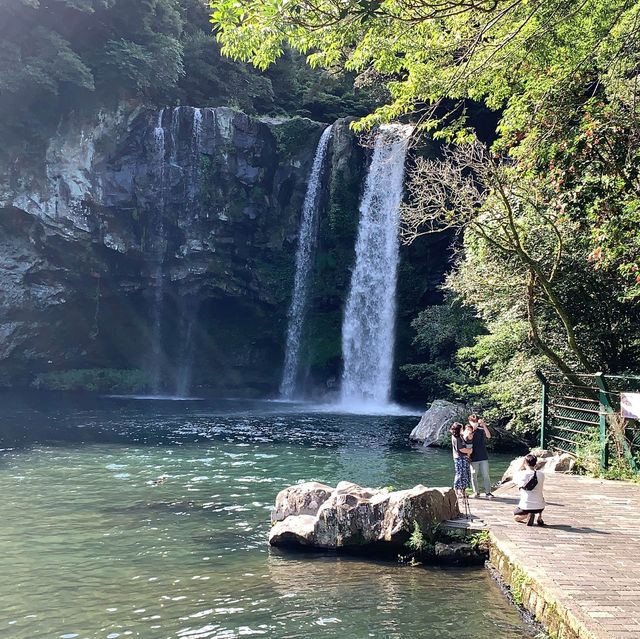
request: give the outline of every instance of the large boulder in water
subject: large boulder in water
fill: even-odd
[[[409,438],[413,441],[422,442],[424,446],[430,446],[440,441],[447,432],[451,425],[455,421],[466,421],[468,408],[463,404],[454,403],[444,400],[434,400],[427,411],[423,415],[419,423],[412,431]]]
[[[401,549],[414,531],[416,525],[425,533],[436,523],[459,516],[458,502],[452,488],[427,488],[421,484],[407,490],[390,492],[385,489],[364,488],[349,482],[341,482],[318,507],[316,513],[312,514],[312,503],[317,505],[319,496],[324,497],[324,485],[311,482],[286,489],[278,495],[272,517],[272,526],[269,538],[270,545],[332,549],[361,549],[369,545],[377,551]],[[290,513],[281,519],[283,512]],[[308,497],[303,496],[308,490]]]

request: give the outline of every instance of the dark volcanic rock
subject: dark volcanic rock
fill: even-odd
[[[473,545],[467,542],[451,542],[447,543],[439,542],[435,542],[434,554],[435,558],[438,563],[453,565],[482,565],[488,558],[488,549],[479,545]]]
[[[464,404],[454,403],[444,400],[434,400],[427,411],[423,415],[419,422],[411,432],[409,438],[409,440],[421,442],[426,446],[434,445],[448,437],[449,428],[454,421],[465,423],[469,410]]]
[[[50,142],[44,166],[21,156],[0,172],[0,384],[29,384],[37,373],[80,368],[149,369],[154,355],[166,391],[173,389],[178,370],[186,357],[192,357],[196,384],[224,391],[248,387],[258,394],[274,391],[279,380],[300,210],[317,141],[325,125],[302,119],[263,122],[227,108],[178,107],[155,111],[140,108],[100,114],[91,121],[68,121]]]

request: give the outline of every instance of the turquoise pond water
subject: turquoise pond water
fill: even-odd
[[[342,415],[311,411],[305,407],[242,401],[145,401],[38,394],[23,396],[13,394],[0,397],[0,493],[3,497],[0,535],[0,636],[15,639],[52,638],[230,638],[253,635],[283,638],[435,638],[516,639],[530,635],[518,615],[483,569],[449,569],[414,567],[327,554],[291,554],[268,547],[269,511],[280,488],[306,479],[334,483],[344,479],[371,486],[451,485],[452,456],[445,451],[412,447],[406,439],[417,418]],[[497,479],[508,463],[508,456],[493,456],[492,471]],[[152,481],[164,474],[167,481],[157,486]]]

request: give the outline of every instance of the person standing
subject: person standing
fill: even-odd
[[[452,449],[455,469],[454,488],[458,497],[463,497],[467,488],[470,486],[470,479],[469,456],[471,449],[467,446],[462,436],[463,425],[455,421],[450,428]]]
[[[486,444],[487,440],[491,438],[491,434],[485,421],[473,414],[468,417],[468,422],[473,430],[472,445],[472,451],[470,460],[471,464],[471,480],[474,498],[480,497],[479,475],[482,474],[485,496],[493,500],[494,496],[491,492],[488,455]]]

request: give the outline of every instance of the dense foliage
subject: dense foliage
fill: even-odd
[[[124,100],[134,100],[152,104],[194,104],[200,106],[233,106],[250,113],[295,114],[330,121],[342,116],[365,113],[375,104],[366,92],[353,89],[353,76],[310,69],[299,54],[287,51],[280,62],[266,73],[224,57],[211,31],[206,0],[6,0],[0,3],[0,134],[5,141],[17,141],[26,145],[47,137],[64,113],[113,105]]]
[[[351,2],[296,0],[283,4],[278,1],[220,0],[214,3],[213,20],[222,28],[219,37],[226,53],[265,68],[280,56],[285,45],[307,54],[312,65],[346,68],[360,73],[360,82],[385,82],[391,99],[356,125],[363,128],[397,117],[411,117],[425,131],[460,146],[441,162],[418,163],[410,181],[412,201],[405,212],[405,230],[408,240],[426,232],[454,229],[461,234],[461,250],[447,286],[454,298],[473,309],[489,331],[458,351],[454,377],[466,370],[464,383],[453,380],[449,387],[484,402],[522,428],[534,413],[536,381],[532,371],[542,365],[571,377],[580,371],[623,371],[640,367],[640,310],[639,115],[640,3],[628,0],[416,0],[380,0]],[[499,112],[498,137],[490,153],[475,144],[464,109],[470,99]]]
[[[402,371],[411,380],[417,382],[424,396],[433,398],[456,399],[454,388],[463,386],[471,380],[471,375],[461,367],[452,366],[460,349],[470,347],[474,344],[476,337],[484,332],[483,324],[471,313],[470,308],[454,302],[429,306],[419,313],[412,323],[415,334],[413,345],[420,362],[402,365]]]

